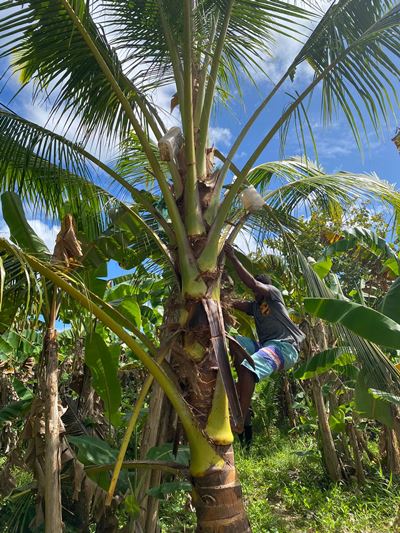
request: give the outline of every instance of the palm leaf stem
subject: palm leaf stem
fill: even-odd
[[[183,263],[187,262],[188,255],[191,251],[186,235],[185,229],[175,201],[167,181],[157,160],[145,133],[139,123],[128,100],[122,90],[103,57],[72,7],[68,0],[61,0],[74,25],[78,30],[114,91],[128,117],[141,144],[151,166],[165,200],[168,211],[174,226],[177,238],[177,244],[180,249]]]
[[[130,440],[148,393],[152,384],[154,379],[151,374],[146,377],[130,418],[121,444],[115,464],[106,499],[104,504],[107,506],[111,504],[119,476]],[[156,359],[157,363],[161,364],[167,353],[165,349]]]
[[[210,223],[215,219],[217,211],[219,210],[220,196],[225,180],[226,175],[229,169],[233,164],[233,159],[236,153],[251,127],[252,127],[258,117],[275,95],[287,79],[289,76],[289,69],[282,77],[259,106],[248,120],[235,141],[224,160],[224,163],[220,171],[211,203],[205,214],[206,221]],[[240,176],[242,183],[246,180],[246,175],[236,167],[235,173],[239,179]]]
[[[214,153],[215,156],[224,164],[228,161],[228,157],[221,153],[219,149],[215,148]],[[241,176],[241,172],[237,166],[231,161],[232,162],[228,162],[228,168],[229,168],[234,172],[237,177]],[[222,168],[221,171],[219,172],[222,172]]]
[[[349,55],[356,48],[367,43],[370,39],[379,34],[382,29],[382,20],[379,20],[371,26],[356,40],[348,45],[342,53],[337,56],[335,60],[330,63],[320,74],[316,76],[312,82],[286,110],[259,144],[242,169],[242,173],[246,175],[280,127],[284,124],[291,114],[297,108],[316,86],[321,81]],[[384,18],[388,19],[399,11],[400,6],[395,6],[386,14]],[[383,26],[386,30],[390,25],[388,26]],[[287,72],[290,72],[290,66]],[[395,25],[394,21],[391,25]],[[297,60],[296,57],[294,64]]]
[[[152,229],[150,227],[135,211],[122,202],[121,201],[120,205],[123,210],[127,212],[133,217],[135,221],[139,223],[140,225],[155,243],[166,258],[170,264],[172,271],[176,274],[174,263],[170,253],[167,247],[160,238],[156,232]]]
[[[234,4],[233,0],[229,0],[227,6],[221,30],[217,40],[216,46],[213,52],[213,56],[210,73],[208,77],[208,81],[204,99],[204,102],[200,120],[198,146],[197,160],[197,172],[200,180],[206,176],[206,151],[208,136],[208,130],[218,75],[218,71],[231,16],[233,4]]]
[[[250,214],[251,213],[245,212],[234,225],[226,240],[227,244],[232,244],[235,240],[246,221]]]
[[[161,23],[163,28],[164,34],[169,52],[171,62],[175,81],[179,104],[184,101],[183,90],[184,85],[183,78],[183,74],[182,65],[177,46],[171,31],[170,25],[161,0],[157,0],[158,5],[160,14]]]
[[[90,300],[94,302],[98,307],[106,310],[107,314],[122,326],[133,333],[144,345],[152,356],[155,357],[158,349],[148,338],[145,334],[140,331],[134,324],[123,315],[115,308],[94,293],[85,288],[85,292]]]
[[[121,175],[84,148],[77,143],[72,142],[60,135],[25,119],[16,114],[10,112],[4,111],[0,109],[0,117],[6,117],[29,127],[30,129],[35,130],[42,134],[49,136],[55,140],[75,151],[91,162],[106,173],[130,193],[134,200],[153,216],[163,229],[172,244],[174,243],[175,237],[170,227],[167,222],[161,214],[145,196],[141,191],[134,187],[125,179]]]
[[[144,460],[130,460],[128,461],[123,461],[121,467],[125,469],[149,469],[161,471],[176,475],[180,472],[188,475],[187,466],[183,464],[173,462]],[[114,463],[107,463],[109,464],[93,465],[89,465],[85,467],[85,472],[94,473],[108,471],[114,468]]]
[[[194,129],[197,133],[200,129],[200,125],[201,115],[203,110],[206,87],[207,75],[211,60],[212,56],[210,52],[206,51],[202,66],[201,67],[198,79],[198,89],[194,113]],[[214,41],[216,34],[218,19],[218,13],[215,18],[215,22],[213,23],[211,32],[210,37],[208,41],[210,47]],[[198,175],[201,176],[201,175],[198,171]],[[197,169],[199,168],[197,165]]]
[[[208,441],[199,428],[185,400],[173,381],[159,364],[147,353],[141,347],[121,325],[83,293],[74,287],[68,280],[68,276],[57,272],[28,254],[23,254],[23,259],[34,270],[48,279],[78,302],[118,336],[120,340],[126,344],[155,378],[175,409],[183,425],[193,454],[191,467],[192,473],[199,474],[205,471],[213,465],[219,465],[223,463],[222,459],[217,455]],[[15,254],[15,248],[2,238],[0,246],[9,253]]]
[[[183,78],[182,65],[174,38],[173,38],[170,26],[161,0],[157,0],[160,14],[161,23],[169,52],[178,98],[180,104],[184,101],[183,90],[184,85]],[[175,163],[171,161],[170,164],[170,169],[172,180],[173,180],[176,198],[180,198],[183,192],[183,184],[179,172]],[[183,118],[183,106],[181,106],[181,113]]]
[[[192,21],[193,15],[192,4],[192,0],[184,0],[184,25],[183,58],[184,70],[183,74],[184,86],[183,96],[184,100],[181,103],[181,108],[185,141],[186,169],[187,173],[184,194],[185,223],[189,236],[199,235],[203,234],[205,230],[199,203],[199,194],[197,185],[196,164],[196,155],[194,134],[193,113],[193,71],[192,56],[193,34]]]
[[[201,262],[201,269],[206,268],[208,264],[212,263],[218,252],[218,244],[219,236],[230,208],[234,201],[237,194],[244,183],[248,173],[252,166],[276,133],[303,101],[321,81],[352,51],[358,46],[364,43],[368,36],[375,34],[374,27],[379,24],[376,23],[365,31],[359,39],[352,43],[312,81],[306,89],[292,102],[263,139],[243,167],[241,172],[241,176],[237,178],[230,188],[228,193],[219,207],[216,216],[209,233],[206,249],[203,253],[205,257],[200,256],[199,261],[199,265]]]

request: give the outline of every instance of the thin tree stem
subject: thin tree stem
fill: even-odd
[[[185,223],[188,234],[192,236],[204,234],[205,229],[202,220],[197,183],[196,160],[196,155],[194,134],[193,111],[193,76],[192,53],[193,40],[192,21],[192,0],[184,0],[184,41],[183,46],[184,76],[183,101],[181,105],[182,119],[185,141],[186,171],[186,179],[184,191],[185,217]]]
[[[60,433],[59,429],[58,390],[58,356],[55,325],[58,307],[57,302],[57,290],[54,286],[50,303],[49,318],[44,339],[42,356],[44,359],[45,387],[45,423],[46,427],[45,446],[45,476],[44,480],[45,510],[45,533],[55,533],[63,530],[61,498],[61,482],[60,478],[61,466]]]
[[[110,505],[113,497],[125,456],[129,443],[147,395],[154,380],[153,376],[149,375],[145,380],[133,410],[120,447],[118,455],[114,468],[105,503],[106,506]],[[158,364],[161,364],[165,357],[166,353],[164,352],[159,355],[156,360]]]

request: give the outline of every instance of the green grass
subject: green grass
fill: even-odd
[[[242,453],[240,449],[236,449],[236,460],[250,522],[254,533],[329,533],[376,533],[393,532],[392,526],[400,503],[400,481],[391,481],[377,473],[370,473],[367,485],[361,490],[355,485],[331,485],[325,475],[312,437],[291,438],[275,433],[267,439],[259,437],[249,453]],[[178,496],[172,496],[161,504],[160,520],[163,533],[194,532],[194,513],[190,511],[187,499],[182,493]]]
[[[382,533],[395,531],[392,526],[400,503],[400,480],[391,480],[380,474],[378,470],[369,472],[367,485],[361,490],[355,484],[334,486],[328,482],[322,467],[314,436],[288,437],[274,430],[268,435],[258,435],[251,451],[244,453],[237,445],[236,450],[236,462],[242,486],[246,506],[252,527],[253,533]],[[187,493],[180,491],[168,496],[160,503],[160,525],[162,533],[190,533],[195,531],[195,515]],[[33,501],[26,498],[17,501],[9,508],[4,500],[0,505],[0,531],[12,531],[16,533],[24,533],[31,529],[6,528],[5,523],[17,524],[26,514],[28,507],[34,512]],[[31,476],[17,468],[15,472],[19,485],[31,482]],[[28,525],[33,515],[23,519]],[[4,459],[0,457],[0,466]]]

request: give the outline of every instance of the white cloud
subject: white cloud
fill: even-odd
[[[229,128],[221,127],[210,127],[209,132],[210,140],[211,144],[226,146],[230,146],[229,145],[232,139],[232,133]]]
[[[3,223],[4,224],[0,226],[0,238],[7,239],[9,239],[10,235],[9,229],[8,226]]]
[[[176,92],[175,85],[171,84],[159,88],[154,91],[151,96],[152,103],[157,109],[160,115],[160,116],[166,127],[168,129],[174,126],[181,126],[179,110],[179,106],[176,106],[172,113],[170,112],[171,106],[171,101]]]
[[[57,235],[60,230],[60,225],[52,225],[50,226],[38,219],[32,219],[27,221],[32,228],[37,234],[45,243],[49,250],[52,252],[54,248],[56,240]]]
[[[288,31],[292,31],[292,37],[283,35],[279,33],[274,32],[272,36],[274,40],[270,47],[271,53],[271,57],[260,57],[260,66],[271,80],[275,83],[281,78],[294,59],[318,21],[308,23],[308,28],[303,21],[304,27],[299,23],[294,20],[285,22],[285,26]],[[299,0],[291,0],[292,3],[309,10],[322,17],[332,2],[331,0],[321,0],[314,2]],[[296,70],[295,82],[305,82],[310,81],[313,75],[313,71],[307,62],[303,62]],[[257,80],[265,79],[265,76],[261,70],[257,70],[253,74]]]
[[[55,224],[53,225],[49,225],[38,219],[28,219],[27,221],[32,228],[41,239],[43,240],[50,252],[53,252],[57,235],[60,230],[60,226]],[[0,226],[0,238],[10,239],[10,234],[8,226],[4,223]]]

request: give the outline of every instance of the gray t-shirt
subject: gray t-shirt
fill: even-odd
[[[265,298],[262,303],[252,302],[251,314],[254,318],[257,332],[259,338],[259,342],[263,344],[269,341],[277,340],[292,343],[297,349],[304,337],[300,329],[292,322],[285,307],[284,301],[280,291],[275,286],[268,285],[270,296]]]

